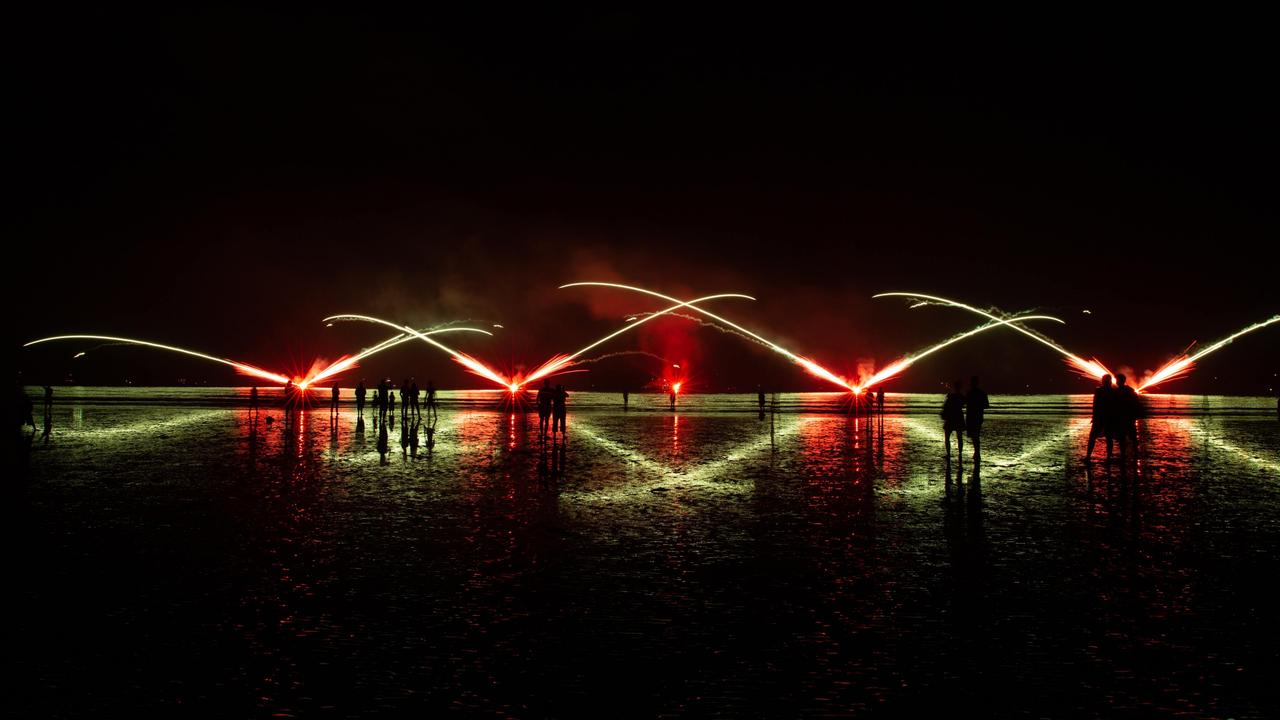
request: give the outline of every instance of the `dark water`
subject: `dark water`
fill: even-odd
[[[567,447],[541,451],[534,418],[510,414],[491,393],[445,394],[433,452],[404,457],[397,422],[383,466],[372,426],[357,433],[354,408],[344,407],[334,431],[322,405],[287,425],[274,407],[255,425],[236,390],[60,388],[52,439],[33,444],[27,480],[11,482],[12,582],[10,715],[84,716],[200,713],[222,717],[424,715],[447,710],[483,716],[614,715],[826,716],[936,712],[1006,716],[1276,716],[1280,700],[1276,575],[1280,568],[1280,431],[1273,398],[1152,396],[1133,463],[1081,464],[1088,427],[1086,396],[995,397],[985,430],[981,474],[964,467],[965,494],[947,486],[936,397],[891,395],[882,433],[845,414],[841,395],[783,395],[777,417],[757,418],[754,396],[690,396],[673,417],[663,396],[634,396],[626,414],[617,395],[574,394]]]

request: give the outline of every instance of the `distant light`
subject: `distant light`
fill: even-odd
[[[1085,309],[1081,312],[1083,312],[1083,314],[1091,314],[1091,312],[1089,309]]]
[[[499,324],[493,324],[492,327],[501,329],[505,329],[503,325]]]
[[[85,355],[87,353],[82,351],[73,356],[73,359],[81,357]]]
[[[680,366],[681,365],[677,364],[673,364],[672,367],[679,370]]]
[[[626,318],[626,322],[632,322],[636,320],[637,318],[634,316]]]
[[[326,323],[326,327],[332,327],[335,325],[332,323]]]

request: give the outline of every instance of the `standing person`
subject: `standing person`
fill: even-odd
[[[766,399],[765,395],[762,390],[758,389],[757,398],[759,414],[763,416],[765,409]]]
[[[1093,394],[1091,427],[1087,445],[1086,462],[1091,464],[1093,451],[1098,436],[1104,436],[1106,441],[1107,459],[1111,459],[1113,451],[1113,413],[1112,408],[1115,394],[1112,383],[1112,376],[1108,374],[1102,377],[1100,384]]]
[[[544,386],[537,391],[536,401],[538,410],[540,436],[545,438],[547,427],[552,414],[552,408],[556,392],[551,386],[549,380],[544,380]]]
[[[405,378],[399,391],[401,404],[401,418],[402,422],[406,419],[407,414],[410,410],[409,395],[409,380]]]
[[[387,411],[392,421],[394,421],[395,409],[395,390],[388,380],[388,390],[387,394],[388,402],[388,409]]]
[[[971,377],[970,387],[966,397],[966,428],[973,445],[975,465],[980,464],[980,436],[984,418],[985,410],[990,407],[988,395],[979,386],[979,379],[976,375]]]
[[[437,411],[436,390],[432,380],[428,380],[426,390],[426,404],[433,423],[437,416]]]
[[[1124,454],[1127,444],[1136,452],[1136,421],[1142,413],[1141,401],[1132,387],[1126,384],[1126,376],[1122,374],[1116,374],[1117,385],[1113,409],[1119,435],[1117,436],[1119,440],[1122,454]]]
[[[629,393],[624,390],[622,394],[623,398],[624,407],[624,411],[628,409],[629,399]]]
[[[950,456],[950,435],[955,432],[957,442],[957,457],[962,453],[963,434],[965,430],[964,405],[966,400],[965,395],[961,392],[962,382],[956,379],[952,385],[952,390],[945,398],[941,414],[944,424],[944,438],[946,446],[946,456],[949,464]]]
[[[355,391],[356,403],[357,404],[358,418],[363,419],[363,413],[367,391],[365,385],[365,381],[362,377]]]
[[[259,406],[259,394],[257,386],[251,386],[250,397],[250,408],[253,414],[257,415]]]
[[[340,392],[339,386],[335,383],[332,387],[331,394],[331,414],[335,417],[338,415]]]
[[[283,404],[286,411],[290,411],[293,407],[293,394],[294,384],[292,379],[288,379],[284,388]]]
[[[412,405],[412,413],[415,418],[421,418],[420,407],[420,391],[416,382],[416,378],[411,378],[411,383],[410,397]]]
[[[878,413],[882,416],[884,412],[885,400],[885,392],[882,386],[876,390],[876,398],[878,410]]]
[[[53,389],[51,385],[44,385],[44,400],[43,411],[46,416],[52,413],[53,399]]]
[[[379,420],[384,423],[386,422],[387,407],[389,395],[389,379],[383,378],[379,383],[377,392],[378,404],[378,412]]]
[[[554,391],[553,404],[553,421],[552,423],[553,435],[558,431],[563,433],[567,432],[566,426],[567,410],[567,398],[568,394],[563,385],[557,385]]]

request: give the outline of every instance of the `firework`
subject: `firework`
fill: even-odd
[[[1280,314],[1269,319],[1249,326],[1190,355],[1183,354],[1171,361],[1147,378],[1139,387],[1139,391],[1143,391],[1157,384],[1182,377],[1189,372],[1197,361],[1231,343],[1237,338],[1273,324],[1280,322]]]
[[[512,382],[479,361],[464,353],[453,349],[430,337],[430,333],[424,333],[406,325],[401,325],[385,320],[369,316],[353,314],[341,314],[325,318],[324,322],[339,320],[353,320],[385,325],[415,338],[419,339],[444,351],[450,355],[454,361],[460,364],[472,373],[496,383],[503,388],[510,388]],[[490,334],[485,331],[477,331],[486,334]],[[397,340],[393,337],[389,342]]]
[[[718,294],[687,301],[683,301],[636,288],[605,283],[573,283],[561,287],[561,289],[581,285],[606,285],[640,291],[676,303],[671,307],[653,313],[643,318],[629,318],[626,326],[568,355],[558,355],[545,362],[527,376],[517,382],[522,386],[550,375],[564,368],[585,353],[602,344],[651,320],[687,307],[705,313],[692,305],[696,303],[729,298],[755,300],[750,296],[733,293]]]
[[[404,343],[417,339],[414,335],[401,333],[370,347],[365,349],[355,355],[341,358],[299,384],[305,387],[322,381],[355,367],[359,361],[378,353]],[[490,332],[480,329],[465,327],[449,327],[434,330],[420,331],[425,336],[455,332],[472,332],[492,336]]]
[[[1028,321],[1038,321],[1042,320],[1063,323],[1063,321],[1055,317],[1044,315],[1024,315],[990,322],[968,331],[959,334],[916,353],[908,355],[887,366],[858,384],[858,390],[864,390],[884,382],[900,374],[917,361],[946,347],[980,333],[1003,326],[1010,326],[1014,323]]]
[[[210,355],[192,350],[139,339],[97,335],[62,335],[38,339],[24,344],[25,347],[48,342],[67,340],[97,340],[155,348],[187,355],[230,366],[243,375],[254,377],[283,385],[287,384],[292,380],[285,376],[262,369],[252,365]]]
[[[723,324],[743,334],[749,338],[782,355],[802,367],[811,374],[851,391],[857,391],[857,386],[831,372],[813,361],[803,357],[747,329],[693,304],[705,300],[698,299],[685,302],[650,290],[620,284],[603,282],[579,282],[561,286],[561,289],[570,287],[585,286],[612,287],[648,295],[679,304],[668,310],[673,311],[685,307]],[[660,315],[655,314],[632,323],[615,335]]]
[[[873,298],[888,297],[905,297],[923,301],[911,306],[913,308],[935,303],[958,308],[977,314],[999,323],[1004,323],[1009,327],[1058,352],[1064,357],[1068,365],[1081,374],[1094,379],[1099,379],[1111,373],[1098,359],[1086,359],[1072,353],[1041,333],[1035,332],[1016,324],[1008,318],[953,300],[919,293],[892,292],[877,294]]]

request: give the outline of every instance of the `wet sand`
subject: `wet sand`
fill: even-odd
[[[167,714],[192,710],[228,717],[287,715],[341,717],[451,710],[486,716],[646,715],[809,716],[940,711],[1033,716],[1276,716],[1280,634],[1271,582],[1280,567],[1280,430],[1272,398],[1152,396],[1133,459],[1085,466],[1087,396],[994,397],[984,432],[981,472],[975,474],[969,447],[948,480],[935,397],[891,395],[882,428],[846,414],[838,394],[782,395],[778,416],[757,417],[754,396],[688,396],[673,416],[665,396],[633,395],[625,413],[619,395],[573,394],[567,444],[539,442],[536,416],[513,413],[492,393],[444,393],[434,450],[402,455],[398,418],[382,465],[371,423],[358,432],[354,407],[346,403],[332,427],[324,401],[289,423],[274,405],[256,423],[237,390],[59,388],[51,440],[32,444],[28,477],[10,482],[15,576],[15,715]]]

